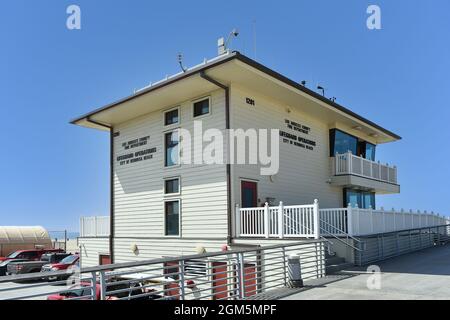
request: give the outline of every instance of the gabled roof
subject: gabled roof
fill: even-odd
[[[186,71],[167,78],[120,100],[88,113],[71,121],[71,123],[101,129],[105,126],[113,125],[104,119],[110,119],[105,115],[103,119],[99,119],[101,114],[105,114],[110,110],[132,102],[152,92],[162,91],[165,88],[171,85],[175,85],[183,80],[191,79],[191,86],[194,85],[193,79],[197,76],[199,80],[200,73],[215,69],[229,62],[238,61],[268,76],[269,77],[305,94],[311,98],[319,101],[337,112],[355,120],[359,123],[362,123],[371,128],[375,131],[383,133],[386,137],[385,142],[402,139],[400,136],[363,117],[343,106],[317,93],[294,81],[271,69],[235,51],[205,62]],[[129,106],[131,112],[131,108],[137,106]],[[201,85],[206,88],[209,86]]]

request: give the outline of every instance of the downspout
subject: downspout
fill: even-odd
[[[114,250],[113,252],[114,244],[114,177],[114,166],[113,168],[114,162],[114,136],[113,127],[97,122],[93,120],[88,117],[86,120],[91,123],[109,129],[110,135],[110,224],[109,247],[109,252],[111,263],[114,263]]]
[[[232,216],[231,193],[231,164],[227,162],[226,166],[227,186],[227,243],[229,246],[232,242]],[[225,91],[225,107],[226,129],[229,130],[230,128],[230,91],[229,87],[208,76],[203,70],[200,73],[201,78],[202,78],[217,86],[221,88]]]

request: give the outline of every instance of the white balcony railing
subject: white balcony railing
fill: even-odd
[[[110,235],[110,223],[109,216],[95,216],[91,217],[80,217],[80,237],[102,237]]]
[[[380,181],[395,184],[397,184],[397,167],[383,164],[360,157],[354,155],[350,152],[343,154],[336,154],[334,159],[333,166],[333,175],[355,175]]]

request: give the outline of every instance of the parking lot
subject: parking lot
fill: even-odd
[[[38,297],[33,297],[26,300],[46,300],[47,296],[45,293],[52,292],[57,292],[69,288],[64,285],[52,285],[46,282],[35,282],[23,283],[4,283],[0,284],[0,290],[8,288],[14,288],[14,290],[8,291],[0,291],[0,300],[12,299],[15,297],[24,296],[28,296],[40,294],[45,294],[45,295]],[[32,286],[34,285],[39,285],[38,287],[28,288],[28,286]]]
[[[367,273],[367,268],[356,268],[345,272],[353,276],[322,286],[313,288],[290,296],[284,299],[291,300],[333,300],[337,299],[350,300],[443,300],[450,299],[450,245],[445,245],[424,250],[377,263],[381,270],[379,289],[375,288],[369,289],[367,285],[368,281],[374,279],[373,274]]]

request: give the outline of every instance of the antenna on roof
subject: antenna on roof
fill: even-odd
[[[177,57],[179,65],[183,72],[186,72],[187,69],[183,66],[183,55],[180,53],[178,53]]]
[[[317,89],[322,91],[322,94],[325,98],[325,88],[319,85],[318,84]]]
[[[236,37],[240,34],[239,33],[238,29],[234,28],[227,37],[226,42],[224,37],[219,38],[218,41],[218,55],[222,55],[228,53],[229,51],[228,46],[230,42],[233,37]]]

